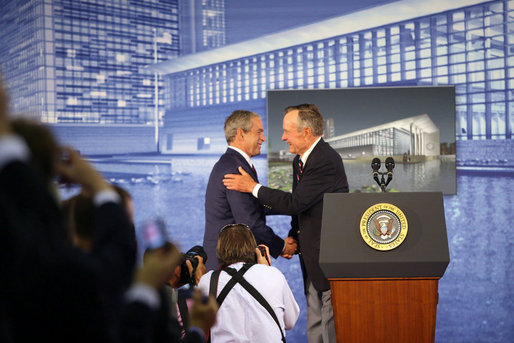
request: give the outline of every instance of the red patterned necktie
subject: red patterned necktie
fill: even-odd
[[[298,168],[297,177],[297,181],[300,181],[301,176],[303,172],[303,163],[301,159],[301,157],[298,162]]]

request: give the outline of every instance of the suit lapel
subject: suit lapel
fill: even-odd
[[[255,181],[258,182],[258,179],[256,174],[252,169],[252,168],[244,157],[237,151],[233,149],[229,148],[227,148],[227,152],[225,153],[232,155],[238,161],[240,165],[246,172],[250,174]]]
[[[318,157],[319,157],[322,152],[323,148],[322,145],[326,144],[322,138],[315,146],[309,155],[309,156],[305,164],[304,163],[303,171],[302,175],[304,175],[309,169],[317,164]],[[297,155],[298,161],[295,157],[295,173],[297,172],[298,166],[299,155]]]

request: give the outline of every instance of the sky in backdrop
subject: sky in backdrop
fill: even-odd
[[[226,0],[226,19],[227,45],[273,33],[294,28],[338,16],[393,2],[393,0]]]

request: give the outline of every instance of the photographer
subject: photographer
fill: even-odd
[[[276,268],[269,265],[269,250],[264,245],[264,255],[259,248],[252,232],[245,224],[230,224],[221,229],[217,244],[217,257],[220,262],[220,269],[216,271],[210,271],[202,277],[198,286],[205,294],[209,293],[217,297],[219,308],[217,323],[211,329],[210,338],[212,343],[221,342],[285,342],[284,331],[292,328],[296,322],[299,314],[299,308],[283,274]]]
[[[206,272],[205,262],[207,261],[207,256],[202,246],[197,245],[188,250],[182,257],[182,261],[176,268],[171,279],[166,283],[173,288],[178,288],[188,284],[191,288],[196,286],[201,278]]]
[[[177,319],[182,337],[184,337],[189,326],[189,311],[192,305],[193,291],[201,277],[205,273],[206,269],[204,264],[207,259],[207,256],[202,246],[194,246],[185,253],[178,253],[178,260],[171,269],[164,272],[167,276],[162,283],[159,290],[165,309],[173,318]],[[148,257],[153,255],[155,251],[158,251],[172,243],[168,236],[165,222],[161,218],[157,218],[146,221],[139,231],[142,239],[144,249],[143,260],[143,266],[147,263]]]
[[[182,262],[176,266],[171,277],[166,283],[165,288],[169,302],[170,312],[172,316],[178,320],[182,328],[183,337],[189,324],[189,313],[192,303],[192,292],[198,283],[200,279],[206,272],[206,268],[204,264],[207,259],[204,249],[200,246],[195,246],[182,255]]]
[[[171,317],[168,300],[164,289],[165,285],[172,277],[183,258],[173,243],[165,242],[162,246],[151,249],[146,249],[144,256],[143,266],[137,271],[134,283],[126,295],[126,304],[122,316],[122,342],[205,342],[204,337],[216,320],[217,305],[212,297],[205,302],[202,299],[201,292],[193,293],[193,304],[188,318],[191,325],[186,331],[186,335],[182,335],[182,329],[177,320]]]

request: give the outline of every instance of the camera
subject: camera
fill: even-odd
[[[207,260],[207,255],[204,250],[202,246],[197,245],[188,250],[184,255],[183,253],[183,259],[181,265],[181,272],[179,282],[179,284],[188,284],[192,287],[196,286],[196,278],[195,276],[199,261],[195,256],[199,256],[203,258],[204,264]],[[193,268],[192,272],[190,274],[186,264],[189,259]]]
[[[262,245],[258,245],[257,247],[262,255],[266,260],[268,263],[268,265],[271,265],[271,260],[270,262],[269,255],[267,253],[266,248]],[[256,257],[256,258],[258,262],[257,255]]]
[[[166,226],[163,220],[159,218],[147,221],[142,228],[142,233],[145,250],[155,250],[164,247],[169,240],[167,236]]]

